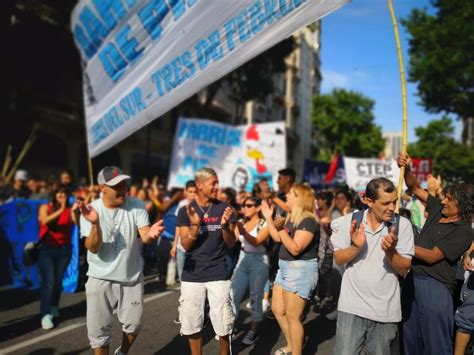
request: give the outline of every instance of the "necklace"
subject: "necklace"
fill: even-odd
[[[199,208],[203,214],[204,219],[209,217],[209,216],[208,212],[209,213],[212,207],[212,203],[210,203],[210,204],[206,211],[196,202],[196,204]]]
[[[111,221],[114,226],[117,226],[118,224],[118,220],[117,222],[116,217],[118,213],[118,208],[112,208],[114,209],[108,208],[104,206],[105,207],[105,211],[107,216]],[[112,212],[109,211],[113,210],[112,211]]]

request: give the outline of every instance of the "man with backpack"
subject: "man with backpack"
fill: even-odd
[[[335,354],[359,354],[365,342],[369,354],[390,354],[390,348],[397,336],[397,323],[401,321],[401,313],[399,275],[403,276],[409,271],[414,250],[414,239],[410,221],[394,213],[397,200],[397,192],[393,183],[385,178],[375,178],[366,185],[365,202],[369,208],[365,211],[351,213],[342,218],[339,228],[331,237],[334,247],[336,265],[346,264],[346,269],[342,280],[341,293],[339,298]]]

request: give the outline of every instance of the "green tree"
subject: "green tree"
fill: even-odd
[[[373,113],[374,101],[364,96],[360,93],[339,89],[331,91],[332,94],[316,96],[313,99],[313,109],[312,120],[315,131],[315,137],[318,147],[318,159],[327,161],[331,159],[332,155],[336,153],[354,157],[378,157],[383,149],[385,144],[381,128],[374,123],[374,117]]]
[[[472,183],[474,178],[474,150],[470,149],[466,146],[457,142],[454,138],[454,128],[452,120],[446,116],[440,119],[430,121],[426,127],[416,127],[415,132],[418,138],[417,142],[409,145],[408,151],[411,156],[425,158],[433,158],[433,173],[441,175],[444,180],[461,180]]]
[[[421,99],[421,103],[428,112],[453,114],[462,119],[474,117],[474,50],[474,0],[433,0],[432,5],[437,11],[432,15],[425,10],[415,9],[407,19],[401,21],[410,34],[409,47],[410,62],[409,73],[409,80],[418,84],[418,93]]]

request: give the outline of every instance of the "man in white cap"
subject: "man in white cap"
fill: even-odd
[[[107,166],[98,173],[98,182],[101,192],[101,198],[94,201],[89,205],[79,202],[81,213],[81,236],[86,237],[85,246],[88,250],[88,280],[86,284],[88,338],[95,354],[108,354],[109,346],[112,341],[111,332],[111,319],[115,310],[122,327],[123,334],[121,346],[117,348],[114,354],[126,354],[135,340],[141,328],[141,321],[143,310],[143,262],[141,251],[143,244],[148,244],[160,237],[163,230],[163,221],[158,222],[151,226],[145,206],[140,200],[128,196],[130,177],[114,166]]]

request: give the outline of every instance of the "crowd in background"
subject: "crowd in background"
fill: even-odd
[[[274,190],[267,179],[261,179],[250,192],[240,191],[227,187],[220,188],[217,199],[232,207],[239,221],[236,244],[227,250],[228,273],[232,276],[232,292],[237,302],[233,308],[237,317],[240,301],[249,287],[250,302],[246,306],[251,309],[252,327],[243,339],[244,344],[253,344],[258,338],[258,325],[264,313],[270,319],[276,319],[281,323],[282,314],[275,314],[270,307],[274,280],[277,276],[280,244],[270,237],[273,221],[288,214],[287,196],[295,185],[295,172],[289,168],[280,171]],[[163,220],[164,231],[158,240],[144,247],[145,274],[156,274],[156,280],[162,282],[171,287],[180,282],[185,252],[180,242],[177,224],[178,212],[196,198],[196,184],[190,180],[184,188],[173,188],[169,191],[156,177],[150,180],[146,178],[139,182],[133,181],[128,185],[128,195],[144,202],[151,224]],[[319,227],[317,279],[317,287],[308,294],[305,311],[309,310],[308,306],[313,306],[315,311],[322,313],[331,321],[338,318],[337,306],[344,269],[333,261],[334,250],[331,241],[331,235],[336,227],[333,222],[353,212],[367,209],[362,196],[346,186],[342,186],[316,191],[303,184],[298,184],[312,192],[315,204],[315,219]],[[29,176],[23,169],[17,171],[11,184],[0,183],[0,205],[19,198],[49,201],[39,214],[40,226],[46,226],[51,218],[62,219],[66,227],[76,222],[79,214],[75,202],[78,198],[86,204],[100,198],[100,185],[75,184],[72,173],[65,168],[55,177],[47,180]],[[42,279],[48,280],[47,288],[42,284],[41,313],[56,316],[58,312],[60,288],[58,281],[70,256],[69,251],[60,257],[63,266],[54,278],[43,254],[39,264]],[[419,234],[427,218],[426,204],[415,197],[410,191],[406,191],[402,198],[400,214],[410,221],[415,237]],[[431,196],[441,196],[442,184],[439,178],[428,176],[427,191]],[[465,277],[461,257],[458,261],[458,285],[454,294],[455,304],[459,304],[460,293]],[[49,329],[53,327],[51,318],[49,322],[42,322],[43,328]],[[233,333],[239,332],[238,319]],[[261,270],[258,274],[252,273],[252,269]],[[69,244],[69,240],[63,240],[61,245]],[[259,233],[265,228],[265,233]],[[178,317],[175,322],[180,322]]]

